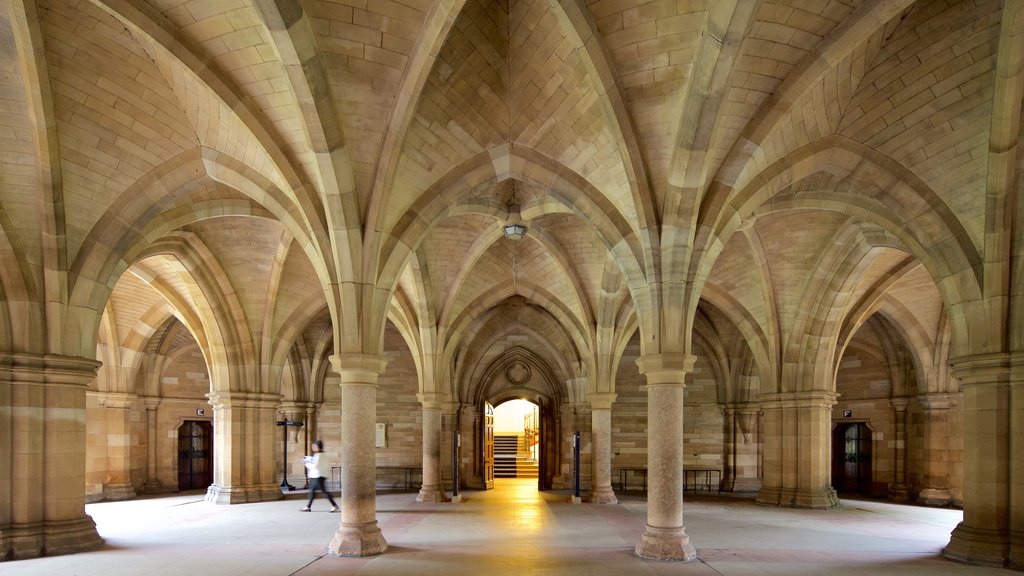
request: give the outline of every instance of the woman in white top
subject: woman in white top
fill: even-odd
[[[311,511],[311,506],[317,490],[321,491],[326,495],[332,506],[330,512],[334,512],[338,511],[338,507],[331,494],[326,490],[325,485],[326,479],[322,471],[329,468],[326,457],[322,455],[323,447],[323,442],[318,439],[312,443],[313,456],[304,456],[303,461],[307,470],[307,474],[310,481],[309,486],[307,506],[301,509],[303,511]]]

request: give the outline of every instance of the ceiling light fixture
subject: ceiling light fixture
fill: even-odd
[[[503,225],[503,232],[505,237],[510,240],[521,240],[527,231],[527,227],[522,222],[519,204],[516,198],[515,182],[513,179],[512,188],[512,194],[507,205],[508,209],[507,223]]]

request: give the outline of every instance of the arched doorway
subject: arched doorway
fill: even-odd
[[[512,399],[497,405],[493,410],[493,477],[497,479],[504,478],[540,479],[540,457],[542,444],[540,433],[540,407],[532,402],[522,399]]]
[[[552,489],[559,456],[556,436],[558,427],[554,411],[546,397],[534,393],[530,394],[510,390],[484,402],[477,419],[478,427],[473,433],[478,439],[474,451],[481,475],[478,480],[480,488],[489,489],[494,487],[494,481],[487,479],[493,469],[493,478],[500,483],[503,479],[536,480],[538,490]],[[529,408],[513,417],[512,424],[501,424],[501,412],[508,409],[506,405],[520,404]]]
[[[833,486],[839,494],[849,494],[870,495],[872,487],[872,466],[871,431],[865,423],[841,423],[833,429],[833,463],[832,468]]]
[[[213,481],[213,443],[212,424],[208,421],[187,420],[178,428],[178,491],[184,491],[209,488]]]

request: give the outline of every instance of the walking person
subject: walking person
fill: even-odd
[[[325,486],[326,479],[322,471],[329,468],[327,458],[323,456],[323,442],[318,439],[312,442],[312,456],[304,456],[303,461],[307,470],[307,475],[310,481],[309,486],[307,506],[300,510],[306,512],[311,511],[311,507],[317,490],[322,491],[326,495],[332,506],[330,512],[337,512],[339,508],[332,496]]]

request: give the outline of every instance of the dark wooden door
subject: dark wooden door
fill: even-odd
[[[213,459],[212,424],[208,421],[186,421],[178,428],[178,491],[183,491],[206,488],[213,483]]]
[[[836,427],[833,433],[833,486],[839,493],[871,495],[872,473],[871,430],[863,423],[844,423]]]

